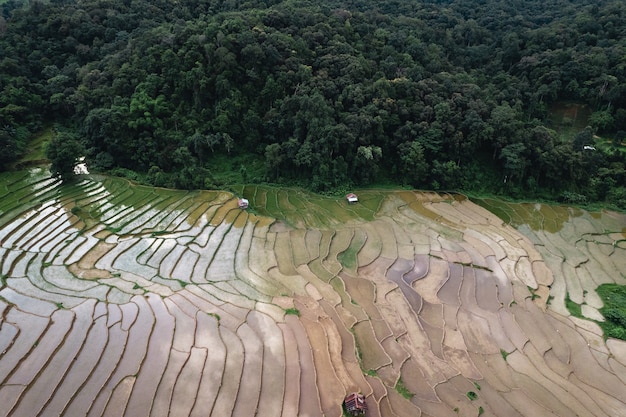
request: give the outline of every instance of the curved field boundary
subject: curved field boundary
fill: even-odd
[[[626,215],[591,212],[541,204],[514,204],[486,198],[475,204],[463,196],[414,191],[359,190],[359,204],[348,205],[342,198],[316,196],[300,190],[251,185],[234,187],[237,195],[214,191],[185,192],[137,186],[122,179],[85,177],[73,185],[62,185],[39,169],[0,175],[0,382],[1,416],[97,415],[118,416],[341,416],[341,401],[348,392],[359,391],[366,394],[371,416],[618,416],[626,407],[626,342],[604,339],[599,325],[601,301],[594,290],[603,282],[626,284]],[[237,207],[237,197],[249,198],[252,207],[246,212]],[[579,303],[582,317],[573,317],[565,303]]]

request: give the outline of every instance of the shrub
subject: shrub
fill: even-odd
[[[605,317],[605,321],[598,323],[604,331],[605,337],[612,337],[617,339],[626,340],[626,286],[614,284],[603,284],[597,288],[597,292],[602,300],[604,305],[599,311]]]
[[[609,330],[608,335],[610,337],[622,340],[626,340],[626,330],[622,327],[613,327],[613,328]]]
[[[614,126],[615,119],[610,112],[606,110],[604,111],[597,111],[593,113],[589,118],[589,123],[592,127],[600,132],[611,130]]]
[[[573,192],[567,191],[563,191],[565,192],[562,192],[560,197],[560,201],[569,204],[583,204],[587,202],[587,198],[584,195]]]

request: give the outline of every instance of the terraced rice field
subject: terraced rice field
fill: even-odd
[[[251,200],[251,211],[237,209],[237,196],[223,192],[184,192],[133,186],[125,180],[89,177],[72,186],[62,186],[40,169],[0,175],[0,416],[265,416],[340,417],[342,397],[355,390],[366,394],[370,416],[396,417],[417,416],[626,416],[626,342],[604,338],[595,320],[601,320],[595,287],[608,281],[626,285],[626,216],[613,213],[598,213],[541,205],[514,205],[488,199],[476,204],[458,196],[418,192],[360,191],[360,204],[346,205],[343,200],[316,196],[297,190],[255,186],[239,187],[238,194]],[[587,319],[571,317],[564,304],[566,296],[580,304]]]

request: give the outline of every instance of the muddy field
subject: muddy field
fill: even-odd
[[[253,186],[238,187],[236,195],[223,192],[185,192],[134,186],[124,180],[86,177],[76,185],[62,186],[41,170],[0,175],[0,416],[226,416],[341,417],[341,401],[348,392],[359,391],[366,395],[370,416],[395,417],[514,416],[626,416],[626,342],[604,338],[595,320],[602,320],[596,286],[608,282],[626,284],[626,216],[535,204],[509,204],[494,200],[472,202],[460,196],[408,191],[359,191],[360,202],[349,206],[343,199],[314,196],[300,190]],[[565,306],[566,297],[581,305],[585,319],[572,317]],[[251,209],[243,212],[237,208],[237,196],[250,199]]]

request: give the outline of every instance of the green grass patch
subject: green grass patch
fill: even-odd
[[[623,142],[620,143],[616,140],[614,138],[602,136],[597,136],[595,142],[595,146],[605,152],[610,154],[616,152],[622,154],[626,154],[626,147]]]
[[[27,165],[34,162],[44,161],[47,159],[45,155],[45,145],[54,137],[54,131],[52,127],[48,127],[34,135],[32,139],[28,144],[24,155],[17,164],[20,165]],[[5,0],[0,0],[1,5]]]
[[[481,416],[484,412],[484,408],[481,406],[479,406],[478,409],[478,416]]]
[[[290,315],[294,315],[300,317],[301,313],[300,312],[297,308],[288,308],[286,309],[285,310],[285,314]]]
[[[537,298],[540,298],[540,295],[536,294],[536,289],[533,288],[529,286],[527,286],[528,289],[531,294],[531,301],[533,301]]]
[[[221,319],[220,315],[216,313],[206,313],[210,316],[216,319],[218,322],[219,323]]]
[[[481,386],[476,382],[473,382],[474,385],[477,390],[479,391],[481,390]]]
[[[372,369],[369,369],[365,371],[366,376],[375,377],[377,376],[377,371]]]
[[[177,282],[182,286],[180,287],[184,288],[190,283],[181,280],[177,280]]]
[[[354,329],[355,328],[351,328],[350,331],[352,334],[354,339],[355,347],[355,353],[357,361],[358,361],[361,368],[364,372],[362,364],[362,353],[360,345]]]
[[[289,204],[294,207],[295,210],[308,210],[308,201],[306,198],[306,196],[302,190],[297,188],[291,188],[288,197]]]
[[[282,211],[287,212],[295,211],[296,207],[291,203],[289,196],[290,190],[283,188],[277,191],[277,197],[276,195],[278,205]]]
[[[510,353],[504,350],[505,349],[500,349],[501,356],[502,356],[505,361],[506,361],[508,356]]]
[[[280,218],[284,218],[284,216],[278,205],[278,201],[277,197],[278,193],[278,189],[276,188],[266,189],[266,203],[265,208],[269,214],[273,217]]]
[[[261,186],[257,186],[253,196],[251,195],[244,194],[244,197],[249,199],[251,204],[258,209],[261,210],[260,213],[267,216],[266,207],[268,188]]]
[[[349,270],[354,270],[357,266],[358,262],[357,257],[358,251],[360,250],[360,246],[355,245],[353,240],[352,244],[344,251],[338,254],[337,259],[341,264],[345,268]]]
[[[476,392],[472,391],[468,391],[466,394],[467,398],[471,401],[478,399],[478,394]]]
[[[496,200],[491,198],[471,198],[471,201],[489,211],[495,215],[499,218],[505,223],[510,224],[512,220],[509,214],[510,209],[506,203],[500,200]]]
[[[624,340],[626,340],[626,286],[614,284],[602,284],[597,288],[597,292],[602,300],[604,305],[599,311],[604,317],[606,321],[598,323],[604,331],[604,336]]]
[[[408,390],[408,389],[404,384],[401,378],[399,378],[395,386],[396,391],[406,399],[411,400],[414,396],[416,394],[414,394]]]
[[[573,316],[579,318],[583,318],[581,306],[570,299],[569,294],[570,293],[566,293],[565,304],[567,309],[570,313]]]
[[[531,197],[522,197],[515,199],[500,196],[492,197],[480,197],[471,195],[470,199],[472,202],[486,209],[508,224],[516,228],[522,225],[527,225],[533,230],[545,230],[552,233],[556,233],[561,230],[564,224],[572,218],[582,216],[585,212],[579,208],[584,208],[589,211],[599,210],[605,207],[603,206],[594,207],[594,204],[584,203],[576,203],[570,202],[566,205],[562,205],[554,201],[554,196],[535,195]],[[531,198],[532,202],[528,202],[528,198]]]

